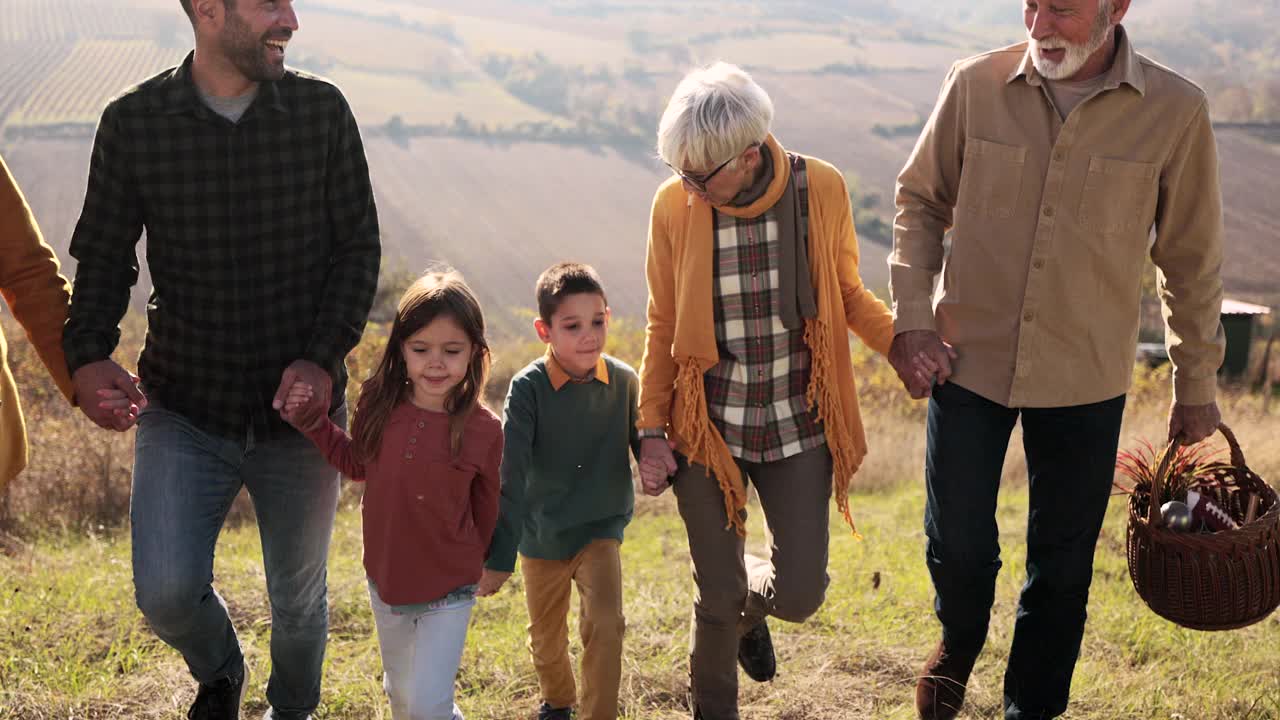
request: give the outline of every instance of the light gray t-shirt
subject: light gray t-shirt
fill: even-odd
[[[220,97],[207,94],[197,86],[197,92],[203,103],[213,111],[233,123],[237,123],[256,97],[259,90],[259,84],[254,84],[250,90],[238,96],[226,97]]]
[[[1088,80],[1078,81],[1046,80],[1045,83],[1053,102],[1061,117],[1065,121],[1073,109],[1096,91],[1102,87],[1106,79],[1106,72]]]

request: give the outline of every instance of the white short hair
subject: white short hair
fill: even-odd
[[[736,156],[752,145],[763,142],[769,134],[774,112],[772,99],[741,67],[723,61],[689,72],[677,86],[663,114],[658,128],[657,151],[662,160],[674,167],[685,170],[709,170]]]

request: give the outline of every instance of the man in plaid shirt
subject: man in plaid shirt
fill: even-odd
[[[377,217],[361,139],[350,109],[336,86],[283,66],[284,48],[298,24],[289,0],[267,3],[182,0],[195,31],[195,50],[183,63],[126,91],[105,108],[95,140],[84,207],[70,249],[79,263],[64,344],[78,402],[88,416],[103,427],[120,427],[119,397],[126,392],[143,408],[138,418],[131,512],[136,600],[156,634],[182,654],[200,687],[189,718],[236,718],[247,681],[243,655],[225,605],[211,585],[215,539],[240,487],[248,487],[260,526],[272,619],[268,719],[305,719],[317,706],[327,630],[326,558],[339,489],[338,477],[315,448],[278,417],[279,399],[296,378],[318,389],[309,413],[344,416],[345,357],[360,337],[375,291],[380,255]],[[146,343],[138,362],[143,397],[131,375],[110,359],[138,270],[135,246],[145,228],[152,281]]]

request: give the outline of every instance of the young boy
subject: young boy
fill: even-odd
[[[577,697],[569,654],[567,620],[572,583],[577,585],[581,607],[579,628],[583,643],[580,720],[613,720],[617,717],[624,619],[622,602],[620,545],[635,504],[628,449],[638,457],[636,418],[639,378],[630,366],[603,354],[610,313],[599,277],[590,266],[561,262],[542,273],[535,285],[539,314],[534,327],[549,351],[513,377],[504,408],[504,455],[501,467],[501,513],[477,596],[495,593],[510,576],[519,550],[530,619],[530,648],[543,697],[538,720],[568,720]]]

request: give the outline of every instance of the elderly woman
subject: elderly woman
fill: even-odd
[[[646,493],[656,496],[672,485],[687,530],[697,591],[691,640],[691,704],[695,719],[738,719],[736,656],[749,676],[760,682],[773,678],[775,663],[766,617],[802,623],[822,605],[827,584],[828,508],[833,489],[837,505],[849,523],[848,486],[866,451],[846,327],[879,353],[887,353],[893,336],[892,313],[861,283],[850,198],[842,175],[827,162],[786,151],[770,132],[774,106],[765,91],[737,66],[720,63],[690,73],[678,86],[663,115],[658,134],[658,152],[676,175],[659,187],[652,206],[647,263],[649,305],[638,423],[642,436],[642,477]],[[744,556],[747,480],[755,486],[767,523],[771,558]]]

